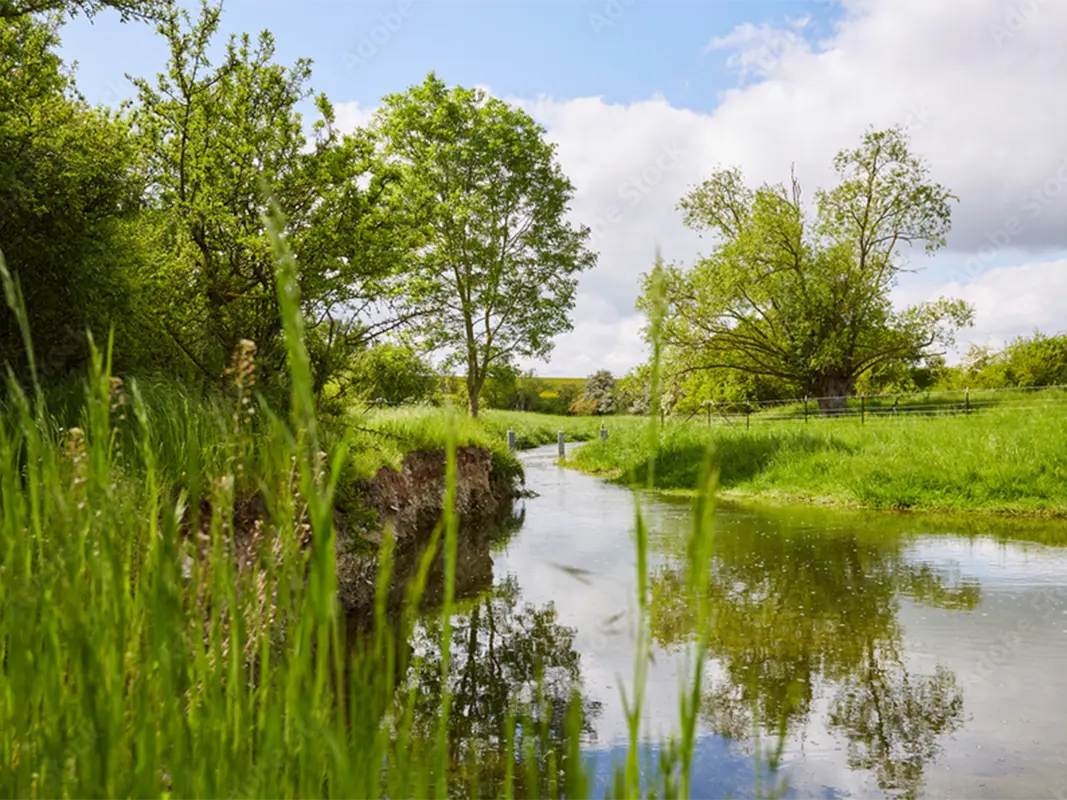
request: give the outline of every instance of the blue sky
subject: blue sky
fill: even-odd
[[[794,165],[808,199],[835,179],[830,164],[839,149],[856,146],[866,129],[904,123],[935,177],[959,196],[947,245],[931,258],[911,257],[919,272],[903,275],[893,297],[899,307],[951,295],[976,307],[976,325],[962,332],[950,361],[972,343],[996,345],[1037,328],[1052,334],[1067,326],[1067,162],[1067,110],[1062,87],[1067,85],[1067,3],[1056,0],[851,0],[804,2],[685,0],[410,0],[230,0],[223,14],[222,33],[273,31],[280,63],[313,59],[313,87],[333,100],[344,128],[363,124],[382,96],[421,82],[431,69],[449,84],[479,85],[530,112],[544,127],[576,189],[570,216],[595,229],[599,265],[582,276],[572,332],[559,336],[550,362],[523,363],[543,375],[584,376],[604,367],[620,374],[643,360],[642,319],[633,308],[641,273],[647,270],[657,244],[666,259],[690,264],[707,246],[681,223],[675,204],[692,186],[721,166],[740,166],[750,184],[787,181]],[[90,102],[115,104],[133,94],[124,73],[150,78],[165,67],[167,49],[151,28],[103,14],[93,22],[77,19],[64,28],[63,57],[78,61],[78,86]]]
[[[703,52],[708,42],[745,22],[775,21],[788,17],[811,17],[810,36],[828,33],[841,7],[827,2],[703,2],[699,0],[608,1],[530,0],[412,0],[406,3],[369,0],[231,0],[225,6],[222,27],[224,34],[270,30],[275,36],[279,60],[287,64],[302,56],[314,60],[314,87],[336,101],[353,101],[373,107],[382,96],[421,81],[431,69],[449,83],[490,85],[495,93],[507,96],[568,98],[602,96],[609,103],[629,103],[661,93],[671,104],[708,112],[717,104],[720,92],[737,84],[737,77],[720,59]],[[115,15],[100,15],[93,21],[78,19],[67,26],[63,36],[63,57],[79,61],[79,86],[90,102],[112,103],[131,94],[125,74],[144,77],[156,74],[165,66],[166,47],[148,26],[119,22]]]

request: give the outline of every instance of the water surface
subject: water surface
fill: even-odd
[[[1067,797],[1067,548],[1067,526],[936,520],[919,516],[856,514],[804,508],[757,509],[723,505],[716,513],[710,656],[707,660],[693,792],[695,797],[751,796],[754,787],[754,731],[764,752],[783,741],[781,775],[796,797]],[[632,686],[635,607],[634,492],[557,466],[554,446],[524,453],[528,485],[538,496],[522,501],[519,530],[494,548],[481,590],[463,601],[453,640],[460,729],[452,732],[476,749],[514,694],[530,694],[538,664],[544,664],[549,724],[564,731],[567,687],[579,680],[585,697],[583,752],[598,774],[594,792],[603,797],[613,759],[625,753],[628,734],[619,688]],[[647,684],[643,739],[653,745],[677,728],[679,680],[694,626],[682,597],[689,502],[645,494],[640,500],[651,530],[653,664]]]

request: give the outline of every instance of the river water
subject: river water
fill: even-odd
[[[804,508],[760,508],[720,505],[716,512],[711,590],[712,614],[692,790],[694,797],[751,796],[756,792],[754,758],[757,731],[763,757],[782,743],[780,777],[787,781],[789,797],[840,797],[1067,798],[1067,546],[1067,525],[949,522],[916,516],[862,514]],[[595,770],[594,795],[603,796],[613,761],[625,755],[628,730],[619,688],[632,686],[636,609],[635,492],[555,465],[555,446],[523,453],[528,488],[538,495],[520,502],[521,527],[491,550],[491,583],[463,600],[454,622],[460,673],[458,705],[470,709],[463,735],[478,737],[478,714],[490,714],[531,679],[531,663],[546,664],[545,685],[562,696],[570,682],[580,681],[585,702],[584,756]],[[641,738],[652,746],[677,729],[680,679],[693,629],[683,599],[685,542],[690,523],[689,501],[644,494],[640,501],[650,529],[652,663],[648,676]],[[490,583],[488,563],[481,561],[486,584]]]

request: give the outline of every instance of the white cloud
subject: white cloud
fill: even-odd
[[[674,107],[660,96],[623,106],[593,96],[566,100],[506,98],[530,110],[558,144],[560,162],[577,187],[572,216],[595,229],[601,263],[583,278],[574,332],[561,338],[550,365],[536,365],[541,374],[584,375],[604,366],[620,373],[643,358],[634,306],[639,274],[649,268],[657,243],[666,259],[690,260],[700,251],[700,239],[683,227],[674,206],[687,189],[720,165],[740,165],[750,182],[785,181],[794,162],[807,197],[832,180],[831,159],[840,148],[856,145],[867,126],[909,125],[915,149],[929,160],[935,176],[960,197],[946,253],[912,263],[930,268],[924,277],[905,278],[898,296],[921,300],[934,290],[954,293],[977,304],[977,327],[960,335],[963,342],[1027,333],[1037,324],[1052,333],[1067,326],[1054,301],[1065,294],[1063,263],[1046,259],[1067,252],[1067,113],[1062,87],[1067,85],[1067,4],[1050,0],[846,0],[844,16],[829,37],[813,45],[806,41],[807,21],[751,22],[712,40],[707,58],[725,58],[746,78],[755,73],[764,79],[726,91],[710,114]]]
[[[962,298],[979,309],[975,326],[960,335],[960,341],[1000,347],[1016,335],[1032,333],[1036,329],[1048,334],[1067,330],[1067,258],[1035,262],[1009,267],[999,267],[987,270],[972,280],[965,282],[952,281],[940,284],[930,281],[917,282],[906,290],[897,294],[902,303],[918,302],[942,295]],[[965,351],[966,347],[957,347],[957,355]]]

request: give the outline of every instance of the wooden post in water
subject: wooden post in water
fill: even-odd
[[[565,457],[565,434],[563,430],[559,430],[558,433],[558,454],[561,459]]]
[[[507,430],[507,441],[509,452],[515,452],[516,448],[516,435],[514,430]]]

